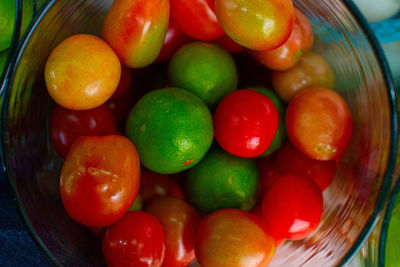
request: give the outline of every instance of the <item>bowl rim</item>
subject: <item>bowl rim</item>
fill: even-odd
[[[395,167],[397,148],[398,134],[396,98],[394,83],[388,62],[376,36],[366,20],[356,5],[350,0],[340,0],[350,12],[368,41],[378,61],[379,68],[382,73],[386,87],[389,105],[391,130],[389,155],[383,183],[380,189],[377,201],[374,209],[362,230],[358,235],[352,246],[340,260],[338,264],[340,266],[345,265],[360,249],[378,221],[378,215],[382,211],[390,190]],[[43,252],[48,256],[52,264],[56,264],[60,265],[58,261],[42,241],[39,236],[37,236],[23,207],[15,185],[10,174],[7,170],[8,163],[6,157],[4,132],[5,128],[6,115],[6,108],[8,105],[8,98],[15,74],[16,70],[27,45],[33,33],[44,17],[58,0],[47,0],[39,10],[27,29],[22,40],[11,53],[10,60],[4,71],[6,74],[3,82],[1,86],[1,93],[3,97],[1,108],[1,128],[2,136],[0,144],[1,158],[3,165],[3,171],[8,180],[16,200],[17,205],[24,222],[30,233]],[[22,0],[17,0],[19,4],[17,6],[21,7]]]

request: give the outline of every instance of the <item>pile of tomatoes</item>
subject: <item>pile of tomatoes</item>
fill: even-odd
[[[50,127],[53,147],[65,160],[60,176],[60,195],[65,209],[71,218],[87,227],[101,238],[104,258],[108,266],[186,266],[195,260],[204,267],[267,266],[282,240],[302,240],[318,228],[323,210],[323,191],[331,184],[335,174],[335,161],[347,150],[352,134],[352,120],[349,108],[341,96],[334,91],[334,72],[324,58],[310,51],[313,45],[313,32],[307,17],[288,0],[115,0],[104,21],[101,38],[88,34],[73,35],[62,42],[50,53],[45,68],[45,79],[48,92],[57,104],[52,112]]]

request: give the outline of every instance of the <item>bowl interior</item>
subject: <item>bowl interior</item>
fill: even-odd
[[[351,146],[337,163],[338,167],[334,182],[324,193],[324,214],[319,229],[304,240],[284,243],[277,251],[271,266],[300,266],[333,265],[347,261],[369,232],[386,196],[389,187],[393,166],[393,153],[396,148],[397,127],[392,124],[396,117],[393,107],[393,89],[384,67],[370,38],[354,15],[353,7],[349,1],[330,0],[322,1],[300,0],[294,2],[309,18],[313,26],[316,42],[314,50],[328,60],[334,69],[337,77],[336,90],[347,100],[353,116],[354,130]],[[105,265],[101,255],[100,241],[85,227],[74,222],[64,211],[59,195],[59,173],[63,162],[53,149],[49,135],[49,116],[54,103],[48,95],[45,87],[43,70],[46,59],[53,48],[68,36],[77,33],[89,33],[100,35],[102,21],[112,1],[88,0],[53,0],[48,3],[37,18],[16,56],[16,62],[4,99],[2,110],[2,138],[3,154],[8,176],[23,215],[31,231],[48,256],[57,264],[76,266]]]

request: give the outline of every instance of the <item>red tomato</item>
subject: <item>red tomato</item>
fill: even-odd
[[[197,237],[195,253],[198,261],[202,266],[213,267],[262,267],[267,266],[274,254],[275,250],[275,240],[265,232],[264,227],[260,219],[253,215],[242,210],[228,209],[224,209],[215,212],[207,216],[202,222],[199,229]]]
[[[139,188],[140,178],[140,164],[137,152],[135,147],[130,140],[122,136],[114,135],[100,137],[94,136],[80,137],[72,146],[65,161],[61,172],[60,183],[60,192],[63,205],[70,217],[81,224],[88,226],[107,226],[117,221],[129,209],[136,197]]]
[[[273,183],[277,180],[280,175],[280,171],[279,173],[276,163],[276,159],[275,156],[268,156],[268,157],[260,159],[256,161],[259,172],[258,197],[262,197],[264,194]]]
[[[276,158],[276,166],[278,170],[282,173],[292,173],[300,175],[307,177],[311,179],[323,190],[328,187],[331,183],[335,175],[336,167],[334,161],[321,161],[310,158],[299,151],[288,141],[281,149],[277,151]]]
[[[171,19],[184,33],[193,38],[204,41],[208,41],[215,40],[222,36],[224,32],[218,22],[214,9],[214,0],[170,0],[171,8]]]
[[[226,50],[230,53],[238,53],[244,51],[244,47],[240,45],[234,41],[227,35],[226,34],[224,35],[215,42],[222,48]]]
[[[286,123],[288,136],[291,142],[302,152],[313,159],[322,160],[331,160],[340,156],[346,149],[350,142],[352,134],[352,119],[350,111],[344,99],[337,92],[323,88],[312,88],[298,92],[289,104],[286,113]]]
[[[306,16],[299,10],[296,7],[294,12],[295,16],[295,20],[293,29],[291,34],[288,40],[282,45],[277,48],[272,50],[262,51],[249,51],[250,54],[261,63],[271,69],[280,71],[289,69],[296,65],[299,59],[307,52],[311,50],[313,43],[313,35],[312,28]]]
[[[141,169],[141,178],[140,193],[142,196],[144,205],[148,204],[154,199],[161,196],[174,196],[183,199],[183,195],[182,191],[180,187],[177,183],[172,177],[172,175],[158,174],[160,173],[153,172],[143,167]]]
[[[110,99],[115,99],[125,94],[128,90],[132,84],[133,76],[132,69],[129,68],[122,64],[121,65],[121,77],[117,88],[113,95],[112,95]]]
[[[154,216],[142,211],[129,211],[116,223],[109,227],[106,232],[102,244],[102,249],[104,257],[108,267],[122,267],[126,266],[145,267],[160,267],[163,261],[165,253],[165,238],[163,229],[159,221]]]
[[[158,62],[166,61],[170,59],[180,47],[189,42],[190,42],[191,38],[184,34],[174,23],[170,22],[168,28],[161,51],[156,60]]]
[[[293,28],[294,16],[294,9],[292,0],[215,0],[215,11],[220,24],[227,34],[235,41],[241,45],[250,49],[257,50],[270,50],[278,47],[288,40]]]
[[[227,95],[219,104],[214,115],[214,131],[216,140],[223,149],[234,155],[247,158],[256,157],[260,155],[266,151],[274,138],[278,125],[278,113],[272,101],[267,97],[255,91],[245,89],[235,91]]]
[[[262,203],[262,211],[265,225],[269,233],[277,240],[284,238],[295,240],[303,239],[318,227],[321,217],[323,209],[323,200],[321,191],[315,182],[308,178],[292,174],[284,174],[276,180],[265,194]]]
[[[155,216],[160,222],[164,230],[166,246],[165,257],[162,266],[169,267],[185,267],[194,260],[195,256],[194,249],[197,232],[202,218],[195,208],[194,208],[181,199],[173,197],[160,197],[151,202],[146,211]]]
[[[70,148],[75,141],[77,139],[82,136],[99,136],[111,134],[117,134],[118,132],[116,121],[111,111],[107,105],[102,105],[99,107],[91,110],[77,111],[69,110],[57,105],[53,108],[50,121],[50,133],[52,144],[59,155],[65,158]]]

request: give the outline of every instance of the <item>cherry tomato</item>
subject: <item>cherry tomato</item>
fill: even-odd
[[[304,55],[294,67],[285,71],[274,71],[271,75],[271,80],[273,87],[282,100],[288,103],[296,93],[307,88],[322,87],[330,89],[334,89],[335,77],[333,70],[327,61],[322,57],[314,53],[309,52]]]
[[[230,53],[232,54],[241,52],[245,50],[243,46],[240,45],[234,41],[227,35],[226,34],[224,35],[215,42],[222,48],[226,50]]]
[[[293,173],[298,174],[311,179],[318,184],[321,190],[326,189],[331,183],[335,175],[335,171],[336,169],[334,161],[321,161],[310,158],[299,151],[288,141],[276,154],[276,166],[278,170],[282,173]]]
[[[262,51],[249,51],[249,53],[261,63],[271,69],[280,71],[289,69],[296,65],[299,59],[307,52],[311,50],[313,43],[313,35],[312,28],[306,16],[299,10],[295,7],[295,20],[293,29],[291,34],[288,40],[282,45],[277,48],[272,50]]]
[[[275,240],[265,232],[264,227],[260,219],[249,213],[240,210],[230,209],[224,209],[215,212],[207,216],[202,222],[199,229],[197,237],[195,253],[198,261],[202,266],[213,267],[263,267],[268,265],[275,252]]]
[[[283,174],[276,180],[265,194],[262,203],[262,211],[265,225],[268,232],[277,240],[283,238],[298,240],[306,237],[318,227],[321,217],[323,209],[323,202],[322,193],[318,186],[315,182],[308,178],[292,174]]]
[[[113,95],[109,98],[111,99],[115,99],[123,95],[128,91],[132,84],[133,76],[132,70],[124,65],[121,65],[121,77],[117,88]]]
[[[163,261],[165,253],[165,238],[163,229],[157,218],[152,215],[142,211],[129,211],[116,223],[109,227],[106,232],[102,244],[102,249],[104,257],[108,267],[123,267],[127,266],[144,267],[160,267]]]
[[[78,34],[69,37],[63,41],[52,51],[47,60],[45,67],[45,80],[47,89],[51,97],[62,107],[73,110],[85,110],[92,109],[101,105],[107,101],[116,90],[120,79],[121,71],[121,66],[117,56],[108,44],[96,36],[86,34]]]
[[[214,126],[215,138],[222,148],[228,152],[234,155],[247,158],[259,156],[267,150],[273,139],[277,130],[278,124],[278,112],[273,102],[267,97],[260,93],[250,90],[245,89],[235,91],[227,95],[219,104],[214,115]]]
[[[60,192],[63,205],[70,217],[81,224],[88,226],[107,226],[117,221],[129,209],[136,197],[139,188],[140,178],[140,164],[137,152],[133,144],[126,137],[115,135],[109,135],[100,137],[94,136],[80,137],[71,147],[62,169],[60,179]]]
[[[227,34],[235,41],[241,45],[250,49],[257,50],[270,50],[278,47],[288,40],[293,28],[294,18],[294,9],[292,0],[249,0],[245,1],[241,0],[215,0],[215,11],[220,24]]]
[[[175,23],[170,22],[168,26],[168,28],[161,51],[156,60],[158,62],[166,61],[170,59],[178,49],[187,43],[191,41],[191,38],[184,34],[175,24]]]
[[[310,88],[297,93],[288,106],[286,114],[286,123],[288,136],[291,142],[302,152],[313,159],[320,160],[331,160],[340,156],[347,148],[350,143],[352,132],[352,119],[350,111],[344,99],[337,92],[323,88]]]
[[[76,111],[65,109],[60,106],[56,105],[52,111],[50,122],[50,133],[52,144],[59,155],[65,158],[70,148],[75,141],[77,139],[82,136],[99,136],[111,134],[117,134],[118,132],[116,121],[111,111],[107,105],[103,105],[95,109],[83,111]]]
[[[134,68],[139,68],[147,66],[154,62],[162,48],[164,39],[167,31],[169,20],[170,8],[169,1],[165,0],[137,0],[133,1],[127,0],[115,0],[109,10],[104,21],[102,32],[102,36],[107,43],[111,46],[118,55],[123,63],[129,67]]]
[[[142,196],[144,205],[148,204],[153,200],[158,197],[165,196],[174,196],[183,199],[183,194],[181,189],[179,185],[173,180],[171,175],[160,174],[149,170],[143,167],[141,169],[141,179],[140,192]]]
[[[160,222],[164,230],[166,246],[165,257],[162,266],[169,267],[185,267],[194,260],[195,256],[194,249],[197,232],[202,218],[195,208],[194,208],[181,199],[173,197],[162,197],[154,200],[150,204],[146,209],[146,211],[155,216]]]
[[[271,156],[257,160],[256,162],[259,172],[258,198],[262,198],[264,194],[277,179],[279,178],[280,174],[276,164],[276,159],[275,154]]]
[[[170,0],[171,6],[171,19],[184,33],[193,38],[204,41],[208,41],[215,40],[222,36],[224,32],[218,22],[214,9],[214,0]]]

